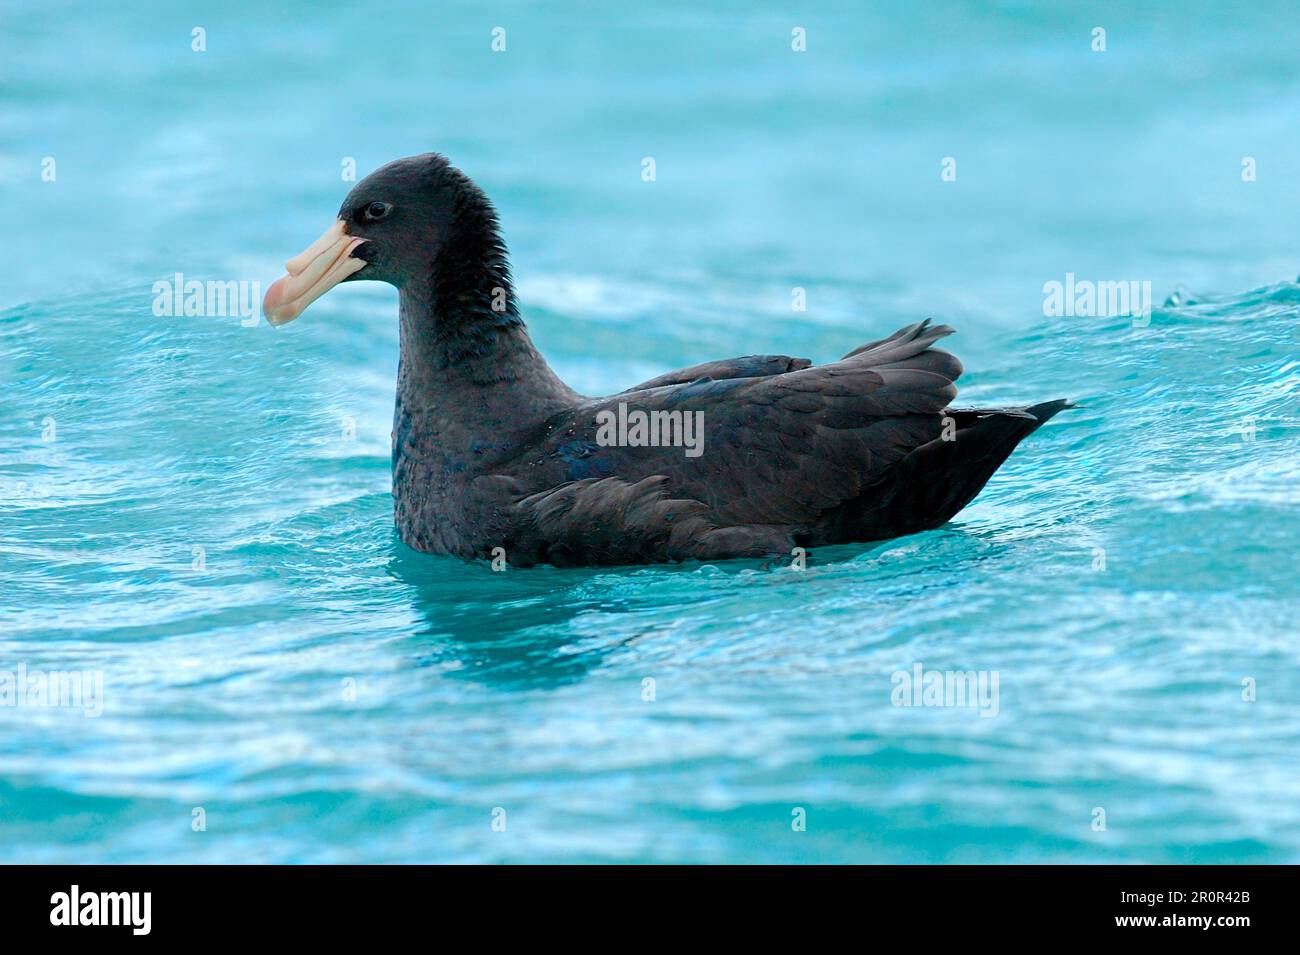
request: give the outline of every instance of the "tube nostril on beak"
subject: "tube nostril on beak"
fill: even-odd
[[[296,276],[302,272],[323,253],[338,242],[345,234],[345,223],[341,219],[336,221],[322,235],[305,250],[297,256],[289,260],[285,264],[286,272],[291,276]]]

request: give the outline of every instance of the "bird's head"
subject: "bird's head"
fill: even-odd
[[[296,318],[314,301],[342,281],[379,280],[403,289],[413,284],[433,285],[440,261],[483,253],[479,248],[449,249],[459,236],[468,247],[481,243],[474,237],[486,230],[495,244],[496,220],[492,207],[475,185],[438,153],[429,153],[390,162],[358,182],[342,203],[336,221],[303,252],[286,263],[287,273],[268,288],[262,309],[271,325],[282,325]],[[475,223],[481,228],[466,228],[466,222]]]

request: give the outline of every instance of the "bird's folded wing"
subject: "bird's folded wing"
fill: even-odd
[[[711,529],[703,503],[672,497],[669,480],[659,474],[633,482],[614,477],[568,482],[521,499],[513,505],[530,541],[536,541],[539,549],[533,559],[564,566],[576,563],[640,563],[666,553],[674,560],[690,557],[693,543]]]
[[[827,510],[858,496],[913,450],[941,436],[942,413],[956,395],[954,380],[963,370],[957,358],[930,346],[951,329],[922,324],[857,350],[838,362],[765,377],[704,380],[612,396],[589,403],[579,413],[568,436],[580,434],[599,461],[599,471],[636,480],[654,475],[668,479],[671,497],[702,502],[713,525],[811,523]],[[606,421],[621,404],[624,417],[630,412],[696,414],[703,443],[694,457],[677,447],[612,446],[597,439],[596,415],[603,410]]]
[[[705,378],[717,380],[770,376],[810,367],[810,359],[776,355],[753,355],[708,362],[669,372],[627,389],[625,393],[679,384],[685,384]]]

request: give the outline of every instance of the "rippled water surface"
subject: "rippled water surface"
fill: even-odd
[[[714,11],[424,3],[377,9],[253,4],[205,8],[43,4],[5,14],[0,32],[0,189],[12,236],[0,274],[0,670],[101,672],[102,716],[70,707],[0,706],[0,861],[455,861],[1300,862],[1300,649],[1296,639],[1299,482],[1296,212],[1300,178],[1300,71],[1289,4],[1181,5],[1176,14],[1092,4],[1085,15],[1028,3],[865,10],[852,3],[798,15],[723,4]],[[332,217],[348,187],[339,172],[430,149],[446,152],[498,201],[533,337],[566,381],[594,394],[711,357],[775,351],[825,360],[927,315],[957,326],[967,405],[1071,397],[1082,404],[1029,438],[970,507],[945,529],[880,544],[815,550],[804,573],[755,561],[633,569],[505,571],[407,551],[392,531],[388,451],[397,343],[393,290],[362,284],[340,288],[281,331],[228,316],[156,316],[152,283],[173,277],[268,282]],[[1122,318],[1044,317],[1042,284],[1065,276],[1153,283],[1149,326]],[[891,706],[892,674],[914,668],[998,673],[997,710]],[[790,30],[807,28],[808,52],[791,52]],[[1089,49],[1096,24],[1108,28],[1107,52]],[[807,289],[808,311],[791,311],[794,286]],[[956,158],[957,181],[940,180],[942,158]],[[496,25],[507,28],[506,52],[489,48]]]

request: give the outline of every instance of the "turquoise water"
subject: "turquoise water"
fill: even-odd
[[[1300,536],[1296,212],[1300,189],[1300,74],[1294,5],[1065,5],[841,4],[793,14],[741,4],[599,11],[582,4],[311,5],[4,5],[0,25],[0,190],[11,236],[0,274],[0,673],[87,670],[102,677],[101,707],[0,706],[0,861],[1300,862],[1300,655],[1294,561]],[[388,449],[397,346],[394,291],[362,283],[339,288],[281,331],[228,316],[155,315],[153,283],[173,278],[268,283],[330,221],[348,187],[340,172],[431,149],[447,153],[498,201],[533,337],[570,384],[595,394],[708,358],[774,351],[826,360],[927,315],[958,327],[965,404],[1073,398],[1083,404],[1032,436],[949,527],[883,544],[816,550],[805,572],[751,562],[602,571],[507,570],[411,553],[392,531]],[[1146,326],[1124,317],[1045,317],[1042,285],[1065,277],[1150,282],[1156,302]],[[923,669],[998,674],[997,708],[893,706],[896,673]],[[807,312],[791,311],[791,288],[807,289]],[[793,27],[807,29],[807,52],[790,50]],[[492,27],[506,27],[506,51],[491,52]]]

